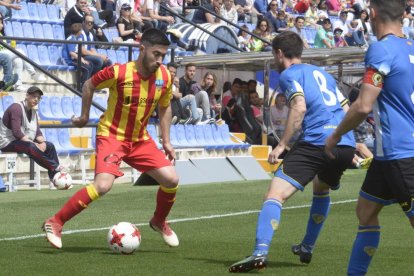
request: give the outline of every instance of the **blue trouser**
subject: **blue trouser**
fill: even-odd
[[[11,142],[5,147],[0,150],[3,152],[10,152],[23,153],[27,155],[35,161],[39,165],[44,168],[48,170],[49,179],[53,179],[55,172],[59,165],[59,161],[55,147],[53,143],[46,141],[46,149],[43,153],[33,142],[29,142],[25,141],[16,140]]]
[[[12,78],[13,73],[12,70],[12,61],[9,55],[5,54],[4,52],[0,51],[0,66],[3,67],[3,75],[4,73],[3,81],[5,82],[9,82]]]

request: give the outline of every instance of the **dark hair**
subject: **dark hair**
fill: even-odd
[[[243,81],[239,78],[235,78],[232,83],[232,85],[239,84],[240,86],[243,85]]]
[[[153,28],[149,29],[147,29],[143,34],[141,38],[141,43],[146,44],[146,43],[152,45],[160,45],[169,46],[170,44],[170,42],[165,33],[157,29]]]
[[[249,86],[251,83],[255,83],[253,84],[257,85],[257,81],[252,79],[251,78],[248,82]]]
[[[389,22],[393,22],[400,21],[404,13],[406,5],[406,0],[395,0],[391,1],[387,0],[371,0],[370,3],[371,7],[374,6],[378,12],[377,13],[378,18],[384,23]]]
[[[177,69],[178,67],[177,63],[173,62],[169,62],[167,65],[167,69],[169,67],[173,67]]]
[[[240,36],[241,36],[243,31],[250,31],[247,25],[245,25],[245,24],[241,26],[237,35]]]
[[[195,67],[197,66],[193,63],[189,63],[185,65],[185,70],[186,70],[190,67]]]
[[[272,43],[272,47],[273,51],[281,50],[286,58],[300,58],[302,54],[304,45],[303,41],[299,35],[297,33],[289,31],[286,31],[281,33],[273,39]]]
[[[305,17],[303,16],[297,16],[295,19],[295,23],[299,22],[297,21],[301,19],[304,21],[305,21]]]

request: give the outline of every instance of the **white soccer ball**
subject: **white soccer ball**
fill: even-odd
[[[109,231],[107,237],[108,246],[113,252],[121,254],[132,254],[139,246],[141,242],[141,234],[136,226],[128,222],[121,222],[112,226]]]
[[[65,172],[57,172],[53,178],[52,184],[59,190],[64,190],[72,188],[72,178],[69,173]]]

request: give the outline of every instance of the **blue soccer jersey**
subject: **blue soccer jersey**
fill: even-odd
[[[305,99],[307,108],[302,125],[302,129],[304,133],[303,140],[314,145],[324,145],[326,139],[340,123],[345,115],[342,107],[347,101],[337,87],[336,82],[333,77],[322,69],[316,66],[307,64],[295,64],[283,71],[280,77],[280,86],[283,92],[286,96],[289,103],[296,95],[302,95]],[[355,141],[352,132],[347,132],[338,144],[355,147]]]
[[[414,48],[413,41],[393,35],[387,35],[386,37],[370,46],[365,58],[365,63],[367,70],[364,78],[364,82],[382,88],[373,109],[376,126],[375,157],[380,160],[391,160],[405,158],[414,157]]]

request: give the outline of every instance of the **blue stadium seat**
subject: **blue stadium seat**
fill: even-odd
[[[224,125],[217,126],[224,142],[228,144],[233,144],[235,149],[246,149],[250,147],[250,144],[246,143],[237,143],[232,140],[230,136],[229,128],[227,124],[222,124]]]
[[[176,131],[177,142],[183,147],[188,147],[188,146],[192,147],[188,141],[187,141],[185,133],[184,125],[177,124],[179,125],[175,125]]]
[[[62,145],[59,140],[59,138],[58,129],[54,128],[47,128],[43,130],[42,131],[45,136],[46,140],[53,143],[58,154],[75,154],[80,152],[79,149],[72,149],[71,147],[67,148]]]
[[[39,39],[43,39],[44,38],[43,29],[42,25],[39,23],[33,23],[32,25],[34,37]]]
[[[24,37],[23,29],[21,23],[17,21],[12,21],[13,35],[16,37]]]
[[[126,57],[125,51],[121,50],[117,50],[116,52],[117,60],[118,63],[124,64],[128,62],[127,55]]]
[[[185,136],[189,146],[194,147],[203,147],[204,145],[200,143],[199,142],[196,138],[195,134],[194,125],[190,124],[186,125],[179,125],[179,127],[183,127],[184,129]]]
[[[3,103],[0,103],[0,120],[2,118],[4,114]]]
[[[70,66],[71,67],[75,68],[73,66],[63,65],[61,61],[61,58],[62,50],[58,48],[60,47],[54,46],[53,45],[48,47],[49,57],[51,64],[58,67],[58,70],[69,70]]]
[[[20,51],[24,51],[23,52],[27,57],[27,50],[26,45],[22,44],[17,44],[16,48],[22,50]]]
[[[3,110],[5,111],[10,105],[14,103],[14,99],[13,96],[9,95],[6,95],[2,97],[2,102]]]
[[[139,49],[137,48],[133,48],[132,55],[132,60],[137,60],[137,59],[139,55]]]
[[[96,97],[93,98],[93,100],[103,107],[105,110],[107,107],[107,100],[105,98],[96,96]],[[98,109],[99,108],[94,108],[96,113],[98,117],[99,118],[102,114],[103,112]]]
[[[75,116],[79,116],[81,115],[82,99],[78,96],[74,96],[76,97],[73,97],[72,101],[72,105]]]
[[[109,49],[107,51],[107,55],[110,60],[114,63],[119,63],[117,59],[117,56],[115,50]]]
[[[47,46],[43,45],[39,45],[37,49],[38,49],[39,60],[41,60],[42,64],[43,65],[47,66],[47,69],[50,70],[55,70],[59,69],[59,67],[58,65],[54,65],[50,60],[49,55],[49,51]]]
[[[208,124],[204,124],[206,125],[201,125],[201,130],[202,130],[204,134],[205,140],[209,145],[214,145],[214,149],[218,150],[225,149],[225,147],[224,145],[219,143],[214,139],[212,129],[210,125]]]
[[[59,17],[59,6],[55,5],[51,4],[53,5],[46,5],[48,16],[50,22],[54,22],[58,24],[63,24],[63,22]]]
[[[29,12],[30,21],[33,22],[40,21],[38,10],[38,5],[35,3],[30,2],[27,4],[28,14]]]
[[[170,128],[170,141],[174,148],[180,148],[184,147],[179,143],[177,136],[176,129],[176,125],[171,125]]]
[[[34,34],[32,26],[32,24],[28,22],[23,22],[22,25],[23,33],[25,38],[34,38]],[[27,42],[30,43],[34,43],[32,42]]]
[[[70,136],[69,129],[67,128],[58,128],[57,131],[58,139],[60,144],[64,149],[69,151],[69,153],[75,154],[80,152],[84,150],[83,149],[78,147],[76,147],[72,144],[70,140]]]
[[[42,100],[39,102],[38,106],[38,110],[39,116],[41,120],[56,120],[53,115],[51,110],[50,103],[50,98],[47,96],[42,96]]]
[[[54,39],[53,30],[51,24],[44,24],[42,25],[43,29],[43,34],[45,39]]]
[[[32,44],[28,44],[30,45],[27,45],[27,51],[28,57],[38,64],[47,69],[47,65],[45,65],[41,63],[39,58],[37,46]]]
[[[162,149],[162,145],[160,143],[159,138],[157,134],[156,126],[153,124],[149,124],[148,123],[147,128],[148,133],[154,141],[157,146],[157,148]]]
[[[47,9],[45,4],[36,4],[38,12],[39,20],[40,22],[44,23],[51,22],[51,20],[49,18]]]
[[[209,151],[216,149],[216,145],[212,142],[205,139],[203,125],[194,125],[195,136],[198,143],[204,146],[205,149]]]
[[[217,144],[223,146],[224,150],[229,150],[239,147],[234,143],[228,143],[224,141],[220,132],[217,125],[213,124],[209,124],[205,125],[206,128],[210,128],[214,139]]]
[[[70,117],[68,117],[63,113],[61,101],[61,97],[55,96],[51,96],[49,101],[51,113],[55,119],[63,122],[70,122]]]
[[[27,3],[23,1],[20,1],[19,4],[21,6],[21,10],[17,11],[12,9],[12,20],[22,21],[31,21],[31,20],[28,9]]]
[[[4,32],[6,36],[13,36],[13,30],[12,23],[8,21],[9,22],[4,21]]]
[[[96,49],[98,53],[103,55],[107,55],[107,51],[104,49],[99,48],[97,49]]]
[[[65,40],[64,31],[63,26],[61,25],[55,24],[52,26],[54,37],[54,39],[61,40]]]
[[[72,101],[73,103],[73,98],[68,96],[63,96],[61,99],[61,103],[62,111],[65,116],[65,117],[70,118],[75,114],[73,110]]]

